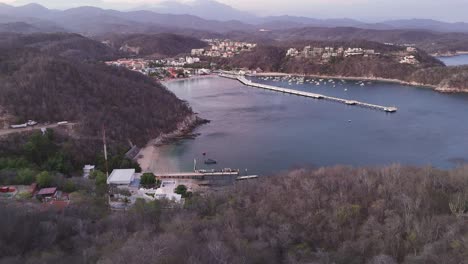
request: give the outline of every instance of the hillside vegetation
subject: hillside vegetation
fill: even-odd
[[[143,75],[120,68],[110,67],[93,60],[104,57],[108,51],[112,56],[112,50],[104,45],[80,36],[59,34],[45,36],[35,35],[9,39],[0,49],[0,105],[16,118],[17,123],[31,119],[41,122],[55,122],[64,120],[76,122],[79,135],[90,137],[100,137],[102,128],[106,127],[109,139],[127,144],[129,140],[135,144],[144,145],[149,139],[154,138],[162,133],[174,130],[179,122],[183,120],[192,113],[189,107],[159,83]],[[87,62],[67,57],[75,51],[82,58],[89,58]],[[78,58],[72,54],[72,58]]]
[[[443,33],[424,30],[399,29],[389,30],[367,29],[351,27],[302,27],[293,29],[277,30],[260,34],[264,37],[281,41],[299,40],[320,41],[348,41],[361,39],[383,43],[406,44],[414,44],[419,48],[429,53],[453,53],[457,51],[464,51],[468,49],[468,33]]]
[[[159,34],[141,34],[119,35],[114,34],[112,35],[101,37],[99,38],[110,46],[114,48],[131,54],[143,56],[174,56],[185,53],[190,53],[192,49],[205,48],[208,44],[196,38],[166,33]]]
[[[85,60],[89,61],[102,60],[107,60],[119,57],[120,54],[114,50],[100,43],[77,34],[63,33],[42,33],[26,34],[4,33],[0,35],[0,50],[4,57],[4,54],[12,53],[11,56],[26,51],[33,51],[43,55],[58,56],[69,59],[76,59],[81,61]]]
[[[233,58],[216,60],[224,68],[247,68],[253,70],[260,70],[268,72],[279,72],[295,74],[302,74],[345,77],[377,78],[399,80],[403,82],[430,86],[440,91],[452,92],[463,91],[468,91],[468,67],[448,67],[422,50],[417,50],[414,56],[420,62],[416,65],[399,63],[400,57],[393,55],[405,50],[401,47],[384,45],[376,42],[358,41],[352,41],[346,42],[302,41],[300,42],[291,42],[279,43],[274,46],[261,45],[252,51],[243,53]],[[373,49],[382,55],[365,57],[361,56],[355,56],[344,58],[340,58],[324,63],[313,59],[301,57],[286,57],[286,52],[289,47],[295,47],[301,49],[306,45],[316,46],[345,47],[361,47],[365,49]]]
[[[62,213],[56,214],[42,210],[35,210],[33,205],[17,203],[0,204],[0,263],[143,263],[189,263],[193,264],[242,263],[278,263],[394,264],[398,263],[413,264],[464,264],[468,256],[468,226],[464,214],[468,208],[468,167],[445,172],[430,168],[416,169],[393,166],[379,169],[336,167],[309,171],[301,170],[236,185],[221,192],[216,192],[201,196],[196,195],[188,199],[183,210],[161,201],[146,203],[139,200],[129,212],[109,213],[105,203],[106,199],[90,195],[85,191],[73,194],[73,203]]]

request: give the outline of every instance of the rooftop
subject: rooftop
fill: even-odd
[[[107,184],[127,184],[127,185],[131,183],[134,177],[135,171],[135,169],[114,169],[111,174],[108,178],[107,180]]]
[[[56,193],[57,189],[56,187],[51,187],[53,188],[43,188],[36,194],[39,195],[51,195]]]

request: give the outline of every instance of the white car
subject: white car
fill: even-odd
[[[32,120],[28,120],[27,125],[30,126],[34,126],[38,124],[37,122]]]

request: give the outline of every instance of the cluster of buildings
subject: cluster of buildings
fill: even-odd
[[[200,62],[200,58],[196,57],[186,56],[186,57],[151,60],[139,58],[131,59],[118,59],[120,60],[106,62],[107,65],[119,66],[120,67],[125,67],[128,69],[136,71],[141,71],[143,72],[149,68],[162,67],[182,67]]]
[[[365,49],[357,47],[350,47],[346,49],[342,47],[334,48],[336,47],[319,47],[305,46],[302,51],[295,48],[289,48],[286,55],[290,57],[296,57],[313,58],[322,60],[327,61],[335,57],[365,56],[364,57],[372,56],[379,55],[381,54],[376,52],[372,49]]]
[[[159,199],[166,199],[174,201],[178,203],[182,202],[182,195],[178,194],[174,191],[178,185],[177,181],[172,179],[162,180],[160,186],[147,189],[140,186],[140,179],[143,173],[138,173],[133,169],[114,169],[107,179],[107,183],[109,187],[109,204],[112,209],[116,210],[125,209],[134,204],[138,198],[147,201],[153,201]]]
[[[18,196],[32,198],[37,198],[41,203],[42,207],[52,207],[58,209],[63,209],[69,205],[70,201],[69,194],[60,190],[56,187],[40,188],[37,183],[33,183],[30,185],[4,186],[0,186],[0,199],[12,199]]]
[[[169,58],[152,60],[139,58],[131,59],[118,59],[120,60],[106,62],[105,64],[120,67],[124,67],[130,70],[139,72],[143,74],[162,79],[167,78],[171,78],[186,77],[192,75],[206,75],[211,73],[210,69],[205,69],[197,67],[191,67],[198,63],[201,61],[199,57],[189,56],[184,57],[176,58]]]
[[[344,58],[348,57],[357,56],[368,57],[381,55],[381,54],[372,49],[366,49],[358,47],[350,47],[346,48],[340,47],[337,48],[333,47],[319,47],[305,46],[302,51],[295,48],[291,48],[287,50],[286,56],[291,57],[312,58],[323,62],[327,62],[334,58]],[[414,54],[418,50],[412,45],[406,43],[406,50],[397,53],[396,56],[401,64],[410,64],[414,65],[419,63],[419,62]],[[387,45],[391,45],[388,42]]]
[[[187,56],[185,57],[175,58],[171,58],[155,60],[152,61],[154,64],[169,67],[184,67],[184,66],[193,64],[201,62],[199,57],[195,57]]]
[[[409,64],[414,65],[419,64],[419,62],[414,54],[417,50],[415,47],[411,46],[407,46],[406,48],[406,52],[403,53],[403,56],[399,62],[401,64]]]
[[[419,64],[419,62],[414,55],[408,55],[410,56],[405,56],[398,62],[401,64],[410,64],[412,65]]]
[[[207,49],[192,49],[191,54],[193,56],[221,57],[229,58],[234,56],[244,51],[249,51],[253,49],[257,44],[253,43],[234,41],[229,40],[209,39],[204,39],[202,40],[208,43],[210,47]]]
[[[412,44],[406,43],[402,44],[390,43],[386,42],[388,43],[384,43],[385,45],[390,46],[397,46],[411,48],[415,48],[416,46],[416,44]]]
[[[144,59],[119,59],[115,61],[109,61],[105,63],[108,65],[122,67],[124,67],[131,70],[137,71],[141,71],[149,66],[149,61]]]

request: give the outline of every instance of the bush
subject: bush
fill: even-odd
[[[76,187],[73,181],[69,180],[67,180],[64,185],[63,187],[63,191],[67,193],[71,193],[75,191],[76,191]]]
[[[186,186],[184,185],[178,185],[174,191],[177,195],[178,194],[182,195],[182,198],[188,198],[192,196],[192,192],[188,192],[188,190]]]
[[[15,182],[18,184],[24,185],[28,185],[32,184],[35,180],[35,174],[36,174],[32,169],[26,168],[24,169],[20,169],[18,172],[16,177],[15,178]]]
[[[155,186],[157,181],[155,175],[152,173],[144,173],[141,177],[140,181],[140,185],[145,187],[146,188],[151,188]]]
[[[89,178],[90,179],[95,179],[99,176],[100,177],[104,176],[105,178],[105,174],[102,171],[98,170],[94,170],[94,171],[90,173]]]
[[[39,187],[42,188],[51,187],[53,183],[53,179],[51,175],[46,171],[44,171],[40,173],[36,176],[36,181]]]
[[[15,196],[19,199],[28,200],[26,199],[31,199],[32,197],[32,193],[28,192],[22,192],[18,194]]]
[[[107,177],[104,173],[100,173],[96,175],[95,182],[96,186],[103,186],[107,184]]]

